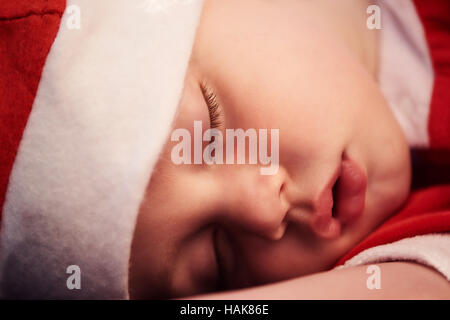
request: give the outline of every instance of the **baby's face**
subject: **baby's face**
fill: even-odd
[[[152,176],[137,222],[130,265],[130,289],[132,297],[167,297],[182,296],[228,288],[237,288],[275,281],[325,270],[398,208],[404,201],[409,191],[410,175],[409,151],[403,135],[382,96],[373,77],[348,47],[319,16],[320,12],[307,7],[309,2],[287,1],[284,6],[268,0],[206,1],[199,27],[174,128],[186,128],[194,138],[194,120],[202,121],[204,131],[212,125],[203,86],[208,86],[207,94],[214,94],[218,103],[218,130],[233,129],[279,129],[279,169],[274,175],[261,175],[259,164],[174,164],[171,158],[172,148],[180,142],[168,140]]]

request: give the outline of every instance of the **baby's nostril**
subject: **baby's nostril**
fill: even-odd
[[[279,190],[279,196],[281,196],[284,191],[285,187],[285,182],[283,182]]]
[[[337,197],[338,185],[340,178],[338,178],[332,188],[332,196],[333,200],[332,213],[332,217],[336,217],[336,213],[335,211],[337,206],[336,205]]]
[[[275,231],[276,232],[271,233],[269,237],[270,237],[271,240],[275,241],[280,240],[284,236],[287,226],[288,225],[286,221],[283,220],[280,225]]]

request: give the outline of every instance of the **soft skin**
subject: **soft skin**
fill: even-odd
[[[252,288],[191,297],[189,299],[232,300],[253,299],[270,300],[277,299],[294,300],[306,299],[313,300],[319,299],[348,300],[360,299],[367,300],[376,300],[381,299],[386,300],[423,300],[450,299],[450,286],[448,282],[443,276],[432,269],[422,265],[406,262],[388,262],[378,264],[380,275],[380,287],[369,289],[367,283],[369,276],[367,272],[368,266],[361,266],[339,270],[318,273],[311,275]]]
[[[320,1],[206,0],[199,25],[174,128],[187,128],[193,134],[193,120],[202,120],[204,131],[209,125],[208,109],[199,84],[206,83],[216,95],[221,107],[221,130],[228,128],[280,129],[280,167],[276,175],[262,176],[258,165],[174,165],[169,154],[176,143],[168,140],[152,176],[137,221],[130,264],[130,294],[132,298],[160,298],[185,296],[228,288],[239,288],[278,281],[329,270],[338,259],[399,208],[408,196],[410,184],[410,165],[409,150],[404,136],[379,89],[376,78],[377,37],[375,31],[369,31],[365,24],[367,3],[363,1]],[[352,159],[367,176],[364,213],[353,223],[339,223],[340,235],[331,237],[314,229],[313,220],[320,210],[319,197],[345,157]],[[215,253],[215,244],[219,253],[220,268]]]

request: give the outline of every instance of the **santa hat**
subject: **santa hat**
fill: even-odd
[[[134,228],[140,204],[160,150],[169,133],[171,123],[177,107],[202,5],[201,0],[67,0],[41,0],[32,2],[21,0],[0,3],[0,110],[0,197],[1,213],[0,246],[0,295],[5,298],[128,298],[128,265]],[[81,273],[81,289],[67,287],[68,266],[77,265]]]

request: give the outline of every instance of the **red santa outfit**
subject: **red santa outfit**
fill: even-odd
[[[201,0],[114,0],[36,0],[0,1],[0,205],[2,212],[0,239],[0,296],[11,298],[103,298],[112,299],[128,297],[128,269],[132,237],[138,211],[154,164],[167,137],[180,97],[202,5]],[[76,264],[81,270],[81,290],[68,290],[66,268]]]
[[[201,8],[201,0],[155,0],[149,1],[109,0],[49,0],[33,1],[0,2],[0,196],[1,218],[0,241],[0,296],[11,298],[128,298],[128,265],[134,226],[140,203],[157,157],[169,131],[177,106]],[[447,1],[437,2],[433,5],[417,1],[419,12],[425,27],[428,45],[413,34],[407,43],[413,45],[413,49],[403,46],[399,50],[418,53],[408,56],[413,74],[406,78],[424,80],[419,83],[406,81],[402,73],[392,74],[381,72],[382,89],[412,145],[427,148],[450,148],[449,121],[449,41],[444,39],[450,31]],[[450,185],[441,185],[414,192],[405,207],[347,254],[340,262],[348,266],[390,260],[412,260],[430,265],[449,277],[450,246],[445,232],[450,230]],[[82,274],[81,290],[68,290],[66,268],[72,265],[80,266]],[[392,71],[389,50],[390,38],[385,37],[381,65]],[[394,21],[403,15],[395,9],[386,8]],[[81,14],[80,29],[72,21],[78,9]],[[422,24],[411,23],[421,30]],[[392,29],[383,24],[385,31]]]

